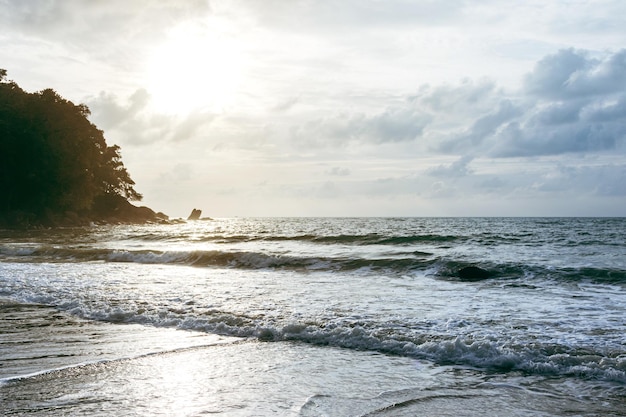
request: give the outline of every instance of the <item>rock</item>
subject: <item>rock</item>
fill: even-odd
[[[194,208],[189,216],[187,220],[199,220],[202,212],[200,209],[196,209]]]
[[[155,213],[156,218],[160,220],[161,221],[165,222],[169,221],[169,216],[165,214],[162,212],[159,212]]]
[[[491,272],[479,267],[473,266],[469,266],[460,269],[457,274],[460,279],[464,281],[477,281],[486,279],[492,276]]]

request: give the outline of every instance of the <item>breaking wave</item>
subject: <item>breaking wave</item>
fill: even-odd
[[[254,269],[275,269],[301,271],[352,271],[365,270],[377,272],[404,274],[414,272],[420,272],[442,279],[453,280],[457,279],[457,271],[474,263],[435,257],[433,253],[417,251],[392,253],[387,257],[382,256],[376,257],[340,256],[327,257],[323,256],[304,256],[246,251],[195,250],[187,251],[127,250],[98,248],[81,248],[42,246],[38,247],[24,246],[22,247],[0,247],[0,257],[6,260],[30,262],[37,260],[41,262],[114,262],[129,263],[182,265],[198,267],[212,267]],[[480,266],[490,271],[490,278],[498,279],[540,278],[550,280],[582,281],[586,280],[599,283],[626,283],[626,271],[620,269],[585,267],[546,268],[534,265],[506,263],[496,264],[486,262]]]
[[[452,336],[425,332],[420,333],[400,331],[374,322],[356,323],[346,319],[333,322],[294,322],[282,326],[269,323],[260,317],[216,311],[207,311],[200,314],[174,309],[156,314],[145,311],[124,310],[117,308],[98,311],[91,311],[82,307],[66,308],[73,314],[88,318],[117,323],[137,323],[199,331],[227,336],[258,339],[263,342],[294,342],[364,351],[371,351],[429,361],[441,365],[465,366],[497,373],[518,372],[535,375],[564,376],[626,383],[626,351],[606,350],[582,346],[572,346],[560,343],[516,343],[510,340],[501,340],[469,334]]]

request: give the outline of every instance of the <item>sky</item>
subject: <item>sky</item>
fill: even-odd
[[[108,143],[121,146],[122,159],[144,200],[139,203],[174,217],[186,217],[194,207],[211,217],[254,216],[626,216],[626,2],[620,0],[267,0],[0,0],[0,67],[27,92],[51,88],[76,104],[85,103],[91,110],[90,120],[103,131]]]

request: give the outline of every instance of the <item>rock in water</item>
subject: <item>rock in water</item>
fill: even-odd
[[[196,209],[194,208],[188,218],[188,220],[199,220],[202,212],[200,209]]]
[[[464,281],[477,281],[489,278],[492,274],[488,271],[482,268],[474,266],[469,266],[460,269],[457,274],[460,279]]]

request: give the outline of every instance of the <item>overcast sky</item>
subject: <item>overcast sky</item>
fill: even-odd
[[[8,77],[29,92],[51,87],[67,99],[90,106],[92,122],[104,131],[108,143],[121,145],[123,161],[144,197],[142,204],[175,217],[186,217],[194,206],[209,216],[626,216],[626,2],[622,0],[444,0],[178,0],[0,0],[0,68],[8,69]]]

